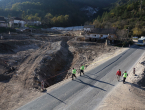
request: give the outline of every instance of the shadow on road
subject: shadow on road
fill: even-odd
[[[135,49],[140,49],[145,50],[145,46],[140,46],[137,45],[129,47]]]
[[[90,75],[94,75],[104,70],[104,69],[108,67],[120,59],[123,55],[127,53],[127,51],[126,51],[120,55],[116,60],[106,66],[102,69],[96,73],[94,74],[94,73]]]
[[[65,102],[52,95],[48,93],[46,94],[49,95],[54,98],[63,103],[66,104]]]
[[[109,64],[99,71],[96,73],[91,75],[94,75],[102,71],[117,61],[124,55],[128,52],[128,50],[126,51],[121,54],[120,55],[116,60]],[[131,48],[134,49],[141,49],[145,50],[145,46],[134,46],[134,47],[130,47],[129,51]]]
[[[103,83],[108,84],[112,86],[116,86],[115,85],[102,81],[89,77],[91,76],[86,75],[82,76],[82,77],[90,79],[96,81]]]
[[[91,87],[96,88],[104,91],[107,91],[103,89],[95,86],[88,83],[83,82],[83,81],[79,79],[77,80],[72,80],[86,85],[87,85]]]

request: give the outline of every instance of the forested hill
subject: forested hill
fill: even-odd
[[[93,24],[97,27],[106,28],[115,27],[121,29],[129,30],[130,35],[136,35],[138,36],[145,35],[145,0],[119,0],[116,4],[115,8],[108,12],[104,12],[102,16],[98,16],[97,19],[94,20]]]
[[[63,26],[80,25],[82,24],[83,26],[84,22],[85,22],[94,18],[98,15],[100,15],[102,14],[104,10],[102,9],[111,6],[111,3],[113,3],[117,1],[118,0],[1,0],[0,3],[0,16],[11,17],[15,16],[16,17],[22,17],[23,19],[32,20],[40,20],[45,24],[49,25],[50,26]]]
[[[46,5],[50,3],[56,4],[58,1],[62,2],[66,1],[64,2],[70,2],[68,1],[73,2],[84,4],[86,4],[92,6],[93,6],[97,7],[95,6],[99,7],[97,6],[102,7],[108,6],[110,3],[113,3],[117,1],[118,0],[0,0],[1,1],[1,5],[0,3],[1,7],[6,8],[10,8],[13,4],[18,3],[27,2],[25,1],[33,2],[37,2],[44,3]]]

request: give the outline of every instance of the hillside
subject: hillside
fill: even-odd
[[[135,35],[140,36],[145,34],[145,30],[144,26],[145,22],[145,16],[144,18],[145,12],[145,1],[137,0],[120,0],[115,4],[115,8],[111,9],[112,10],[108,12],[104,12],[102,16],[98,16],[97,19],[94,20],[93,24],[97,27],[101,27],[105,28],[114,27],[121,29],[126,29],[128,30],[129,28],[129,34],[131,35]]]
[[[51,3],[55,4],[59,2],[60,1],[61,2],[65,2],[63,1],[68,2],[74,3],[72,2],[74,2],[88,5],[96,7],[96,6],[103,7],[106,5],[108,6],[108,4],[116,2],[118,0],[108,0],[110,1],[106,0],[60,0],[62,1],[58,0],[1,0],[1,5],[0,3],[1,7],[6,8],[11,8],[12,5],[16,3],[20,3],[28,1],[31,2],[38,2],[47,4],[48,2],[48,4]]]
[[[22,17],[23,19],[34,20],[40,20],[45,24],[49,25],[50,26],[65,26],[78,25],[82,25],[85,23],[83,22],[89,21],[93,19],[97,16],[102,14],[104,10],[102,9],[108,7],[113,3],[117,1],[118,0],[113,0],[109,1],[105,0],[28,0],[1,0],[0,3],[0,16],[10,17],[15,16]]]

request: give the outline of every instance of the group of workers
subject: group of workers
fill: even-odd
[[[123,77],[123,84],[124,84],[127,77],[128,75],[126,70],[122,75]],[[120,68],[116,73],[117,76],[117,80],[120,81],[121,73]]]
[[[75,78],[73,77],[78,78],[76,76],[76,72],[77,70],[73,68],[72,73],[72,80]],[[83,65],[80,67],[80,77],[82,72],[84,75],[84,69],[85,69]]]
[[[123,84],[124,84],[127,77],[128,75],[126,70],[122,75],[123,77]],[[117,80],[120,81],[121,73],[120,69],[116,72],[117,78]],[[73,68],[72,73],[72,80],[75,78],[73,77],[78,78],[76,76],[76,72],[77,70]],[[85,69],[83,65],[80,67],[80,77],[82,72],[84,75],[84,69]]]

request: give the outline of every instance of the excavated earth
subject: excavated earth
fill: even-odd
[[[45,33],[47,34],[36,34],[31,36],[22,34],[12,35],[4,35],[0,42],[0,110],[9,110],[16,109],[16,106],[20,106],[28,101],[32,100],[38,96],[41,88],[41,81],[43,80],[46,85],[43,86],[48,87],[65,79],[71,77],[71,69],[74,67],[79,70],[80,65],[83,64],[87,67],[95,58],[107,53],[111,52],[115,52],[120,47],[106,46],[102,46],[103,43],[99,43],[83,41],[78,41],[74,35],[68,34],[71,36],[65,36],[62,34],[52,34]]]
[[[1,70],[0,77],[0,110],[5,110],[9,109],[14,106],[16,102],[19,103],[21,99],[23,99],[24,98],[26,94],[30,93],[30,91],[35,91],[40,90],[40,83],[43,79],[45,83],[45,87],[51,86],[52,85],[64,79],[68,71],[64,72],[64,70],[68,70],[70,66],[73,59],[73,55],[69,50],[67,42],[70,38],[64,37],[59,38],[57,37],[52,39],[48,36],[44,37],[44,36],[40,37],[26,36],[19,36],[19,38],[17,34],[17,36],[4,36],[4,39],[0,40],[0,72]],[[56,77],[52,77],[59,73],[62,72],[64,73]],[[54,41],[51,40],[53,39]]]

